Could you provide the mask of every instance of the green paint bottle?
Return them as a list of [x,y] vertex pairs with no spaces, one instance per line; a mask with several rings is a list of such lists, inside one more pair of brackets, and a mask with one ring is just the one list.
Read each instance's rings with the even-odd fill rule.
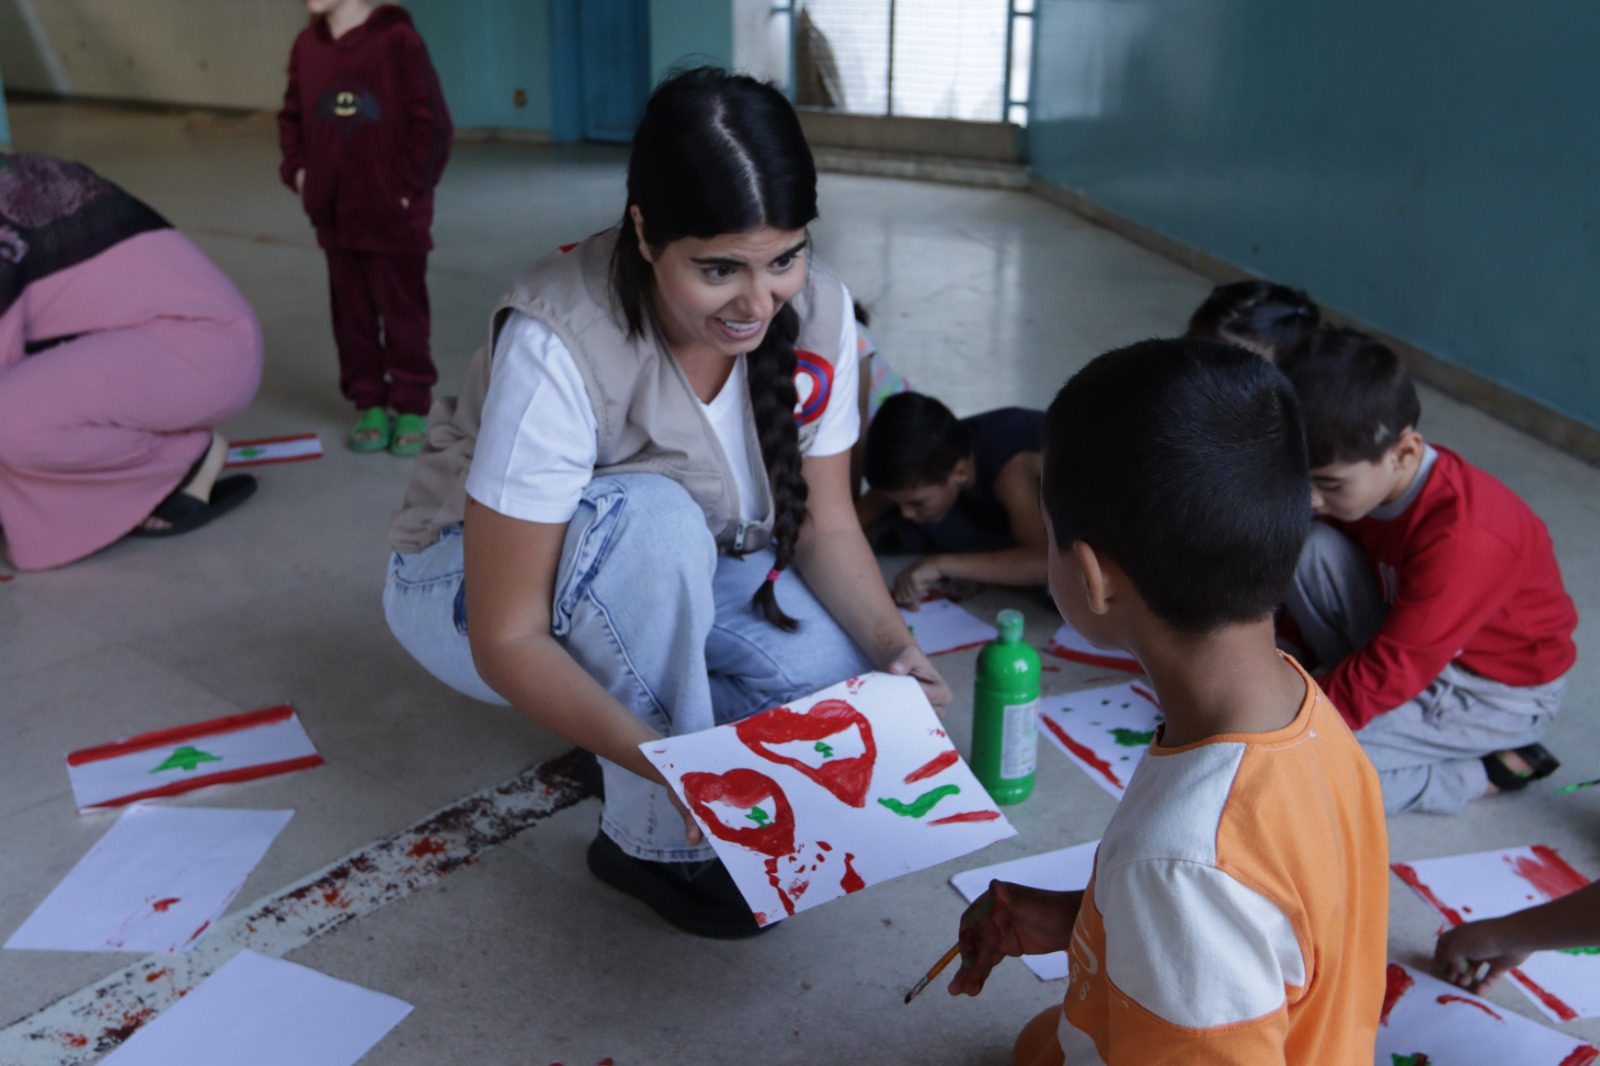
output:
[[1021,803],[1032,793],[1036,765],[1038,702],[1040,687],[1040,663],[1036,650],[1022,640],[1024,617],[1018,610],[1002,610],[997,617],[998,637],[981,649],[977,662],[970,765],[974,773],[998,805]]

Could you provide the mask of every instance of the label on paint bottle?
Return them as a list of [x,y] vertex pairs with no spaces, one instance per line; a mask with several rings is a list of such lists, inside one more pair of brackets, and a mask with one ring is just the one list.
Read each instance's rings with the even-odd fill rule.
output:
[[1004,779],[1014,779],[1026,777],[1035,772],[1037,760],[1037,738],[1038,720],[1037,699],[1026,703],[1005,705],[1004,710],[1000,776]]

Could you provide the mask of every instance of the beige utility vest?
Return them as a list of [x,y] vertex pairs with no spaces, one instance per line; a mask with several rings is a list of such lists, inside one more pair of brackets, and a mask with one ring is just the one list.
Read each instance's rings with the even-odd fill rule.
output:
[[[438,398],[429,415],[428,437],[402,505],[389,527],[393,550],[412,554],[433,544],[443,529],[464,520],[466,481],[481,420],[496,340],[511,310],[549,326],[569,350],[584,381],[598,426],[595,475],[641,472],[659,473],[683,485],[701,508],[721,551],[746,552],[765,546],[771,538],[773,505],[749,396],[743,398],[747,453],[760,502],[751,510],[764,516],[759,522],[743,522],[731,467],[703,408],[650,313],[641,336],[630,337],[610,285],[610,262],[618,232],[614,228],[540,260],[522,272],[493,310],[487,344],[479,348],[467,365],[459,396]],[[807,451],[832,391],[832,376],[847,313],[841,284],[830,268],[811,256],[805,286],[792,302],[800,317],[798,383],[801,452]]]

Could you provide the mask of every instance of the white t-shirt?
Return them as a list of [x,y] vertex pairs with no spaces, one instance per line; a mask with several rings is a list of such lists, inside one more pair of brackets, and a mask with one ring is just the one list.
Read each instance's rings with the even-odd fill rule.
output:
[[[598,427],[584,381],[568,348],[547,325],[513,311],[498,336],[480,429],[465,490],[473,499],[508,517],[545,524],[570,521],[595,470]],[[857,335],[853,318],[847,314],[833,365],[831,391],[807,456],[829,456],[851,449],[859,434]],[[763,516],[753,513],[759,496],[753,481],[744,431],[742,398],[747,391],[746,358],[740,355],[727,382],[709,404],[701,404],[732,469],[743,518],[754,522]],[[843,292],[844,308],[853,306],[847,289]]]

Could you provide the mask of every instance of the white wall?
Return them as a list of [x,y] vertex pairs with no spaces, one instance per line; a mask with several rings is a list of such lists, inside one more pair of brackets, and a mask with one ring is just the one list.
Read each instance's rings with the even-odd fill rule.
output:
[[304,6],[292,0],[0,0],[0,63],[7,88],[123,100],[276,109],[285,87],[288,50],[296,33],[307,24]]
[[732,0],[733,51],[732,60],[734,69],[783,86],[789,81],[790,16],[786,14],[772,14],[772,0]]

